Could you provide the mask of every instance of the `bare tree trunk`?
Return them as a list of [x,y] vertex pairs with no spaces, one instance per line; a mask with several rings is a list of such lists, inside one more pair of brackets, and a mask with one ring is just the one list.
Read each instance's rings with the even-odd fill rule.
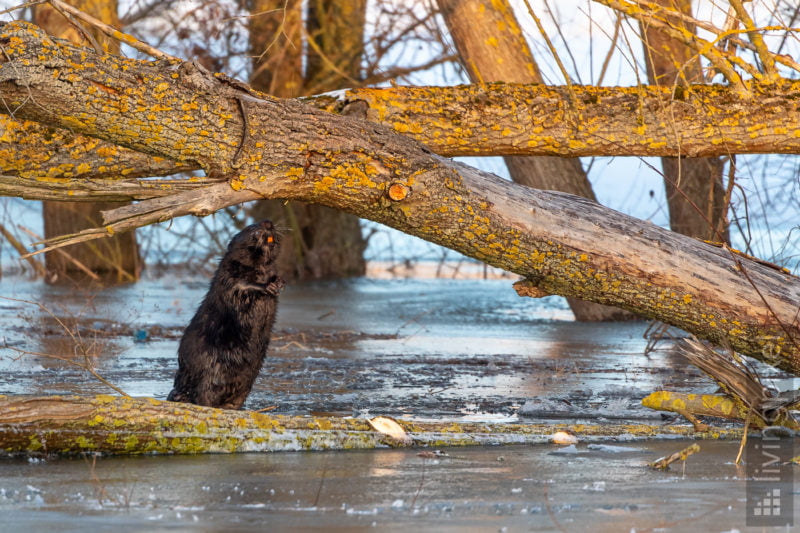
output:
[[253,59],[253,71],[250,78],[251,85],[257,89],[280,98],[294,98],[303,95],[303,80],[302,65],[303,55],[302,0],[250,0],[249,5],[249,44],[250,54]]
[[[131,282],[138,279],[142,268],[135,232],[130,232],[113,237],[102,242],[77,244],[66,250],[72,260],[61,253],[45,253],[46,281],[53,283],[78,282],[86,279],[86,273],[74,263],[78,262],[97,275],[103,283]],[[113,202],[101,202],[74,204],[51,201],[44,201],[43,206],[44,234],[46,238],[78,232],[84,229],[102,225],[101,211],[115,208],[125,204]],[[77,44],[87,45],[86,40],[75,26],[71,24],[60,14],[47,4],[40,4],[34,8],[34,21],[51,34],[65,38]],[[116,0],[72,0],[71,4],[113,26],[119,27]],[[107,39],[98,33],[94,37],[108,53],[119,54],[119,42]]]
[[347,87],[359,86],[362,78],[362,62],[364,47],[364,28],[366,20],[366,0],[309,0],[307,14],[307,32],[309,44],[307,58],[307,68],[305,76],[305,94],[317,94]]
[[[702,239],[729,242],[729,235],[726,211],[725,192],[722,181],[724,162],[718,157],[697,158],[683,157],[661,157],[672,231]],[[652,85],[687,87],[690,83],[703,83],[704,78],[700,62],[694,51],[684,43],[667,35],[659,29],[641,23],[648,77]],[[654,0],[657,4],[692,16],[691,0]],[[675,18],[671,24],[693,34],[696,30],[694,25]]]
[[[250,48],[254,61],[252,84],[254,88],[282,98],[290,98],[349,86],[350,76],[357,79],[363,50],[365,1],[313,0],[309,3],[307,37],[315,42],[307,46],[307,72],[304,80],[302,64],[304,46],[302,4],[300,0],[252,0],[250,7]],[[321,279],[363,275],[365,271],[363,253],[366,246],[357,217],[319,205],[273,200],[260,202],[250,210],[255,218],[271,218],[289,230],[285,235],[278,268],[289,279]],[[346,72],[347,76],[339,76],[337,72]],[[330,62],[335,68],[326,68]]]
[[[438,3],[464,67],[473,83],[495,82],[518,83],[544,83],[537,65],[508,0],[439,0]],[[504,160],[511,176],[515,182],[539,189],[566,192],[596,201],[596,197],[579,159],[547,156],[533,157],[505,156]],[[569,297],[568,302],[577,321],[635,320],[636,315],[623,310]]]

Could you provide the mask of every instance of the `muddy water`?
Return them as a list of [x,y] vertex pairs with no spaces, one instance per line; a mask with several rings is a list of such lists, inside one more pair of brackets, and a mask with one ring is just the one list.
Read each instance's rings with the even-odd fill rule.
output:
[[[744,475],[733,463],[738,443],[702,443],[702,453],[691,458],[685,471],[655,473],[642,466],[648,461],[683,448],[687,441],[609,443],[631,449],[598,450],[579,443],[576,454],[552,455],[553,446],[447,450],[451,457],[431,459],[406,450],[185,457],[99,458],[53,458],[40,462],[14,458],[0,458],[0,530],[201,531],[320,529],[328,530],[387,529],[515,530],[624,531],[656,528],[673,531],[742,529],[744,521]],[[271,355],[246,407],[290,414],[326,413],[339,416],[388,414],[396,417],[534,422],[546,419],[599,421],[636,420],[662,424],[662,417],[639,406],[642,396],[658,388],[712,392],[716,387],[690,368],[668,347],[644,357],[646,322],[595,325],[575,323],[562,299],[519,299],[507,280],[363,280],[288,287],[283,296]],[[49,287],[19,279],[0,280],[0,296],[24,301],[0,299],[0,344],[12,347],[0,350],[0,394],[106,393],[110,390],[82,367],[88,361],[99,375],[132,395],[164,398],[171,387],[179,335],[205,291],[207,280],[163,278],[97,292]]]

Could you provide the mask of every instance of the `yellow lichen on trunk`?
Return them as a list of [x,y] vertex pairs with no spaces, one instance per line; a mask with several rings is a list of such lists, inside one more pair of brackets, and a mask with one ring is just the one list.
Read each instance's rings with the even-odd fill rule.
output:
[[390,125],[397,132],[413,136],[438,154],[449,156],[485,155],[634,156],[718,156],[733,153],[800,153],[800,108],[796,96],[800,91],[800,81],[785,79],[769,86],[749,85],[756,98],[744,101],[734,89],[720,85],[693,85],[685,87],[638,86],[634,87],[558,86],[493,83],[447,87],[424,87],[366,88],[346,91],[345,100],[366,102],[368,119]]

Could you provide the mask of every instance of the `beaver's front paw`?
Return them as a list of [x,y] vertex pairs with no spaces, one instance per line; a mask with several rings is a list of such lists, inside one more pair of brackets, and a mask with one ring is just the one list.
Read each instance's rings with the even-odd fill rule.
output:
[[276,276],[274,280],[267,284],[264,289],[264,292],[270,295],[274,296],[278,296],[281,291],[286,285],[285,280],[277,276]]

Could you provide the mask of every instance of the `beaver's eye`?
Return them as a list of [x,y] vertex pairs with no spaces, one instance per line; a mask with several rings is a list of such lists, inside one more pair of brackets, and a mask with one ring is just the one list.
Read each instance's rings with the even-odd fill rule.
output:
[[270,236],[267,237],[267,243],[273,243],[274,241],[274,237],[270,235]]

